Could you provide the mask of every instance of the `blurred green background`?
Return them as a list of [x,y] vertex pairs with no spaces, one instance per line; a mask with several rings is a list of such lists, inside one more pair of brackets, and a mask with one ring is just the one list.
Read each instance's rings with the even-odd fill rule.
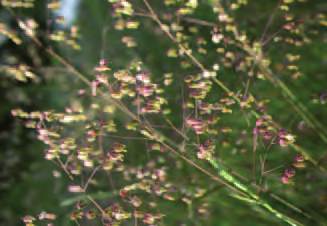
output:
[[[187,68],[181,67],[181,61],[189,61],[185,58],[172,58],[167,56],[167,52],[174,44],[159,28],[155,22],[146,16],[133,16],[133,20],[141,22],[139,28],[134,30],[115,30],[116,19],[112,16],[113,6],[104,0],[80,0],[75,10],[76,18],[72,24],[79,26],[81,51],[76,51],[64,44],[50,42],[47,37],[49,31],[57,29],[69,29],[70,24],[65,28],[48,23],[53,16],[46,8],[46,1],[35,2],[35,9],[14,10],[17,18],[34,18],[39,24],[39,37],[45,46],[41,48],[21,33],[23,44],[17,45],[7,38],[3,37],[0,45],[0,67],[22,63],[29,65],[42,80],[36,84],[32,80],[21,82],[11,78],[2,70],[0,74],[1,99],[0,118],[0,198],[1,202],[0,215],[0,225],[23,225],[20,218],[26,215],[36,215],[43,211],[59,215],[55,225],[76,225],[69,217],[75,206],[62,204],[74,196],[68,192],[69,179],[64,175],[56,180],[53,175],[53,170],[61,170],[57,165],[44,159],[44,144],[36,140],[36,130],[24,128],[23,122],[11,115],[11,110],[19,108],[28,111],[52,109],[58,111],[63,111],[66,105],[76,100],[77,90],[86,87],[56,60],[46,52],[45,48],[50,47],[91,80],[94,75],[93,68],[98,65],[100,59],[106,58],[112,71],[123,69],[133,61],[142,61],[145,70],[151,72],[154,79],[161,81],[164,74],[173,73],[173,85],[166,88],[165,95],[172,113],[168,116],[171,122],[179,129],[183,126],[182,90],[183,78],[188,75],[202,72],[193,65]],[[317,14],[327,15],[327,1],[312,0],[305,2],[294,1],[288,14],[293,15],[295,23],[302,24],[303,29],[298,37],[293,37],[281,28],[285,25],[284,14],[275,8],[280,1],[249,0],[247,4],[231,12],[239,28],[245,32],[251,42],[260,40],[265,33],[264,40],[276,35],[293,39],[306,37],[312,41],[299,46],[270,41],[263,47],[263,51],[271,61],[271,68],[277,77],[281,79],[322,125],[327,125],[327,107],[319,99],[322,92],[327,92],[327,28],[318,23]],[[213,181],[184,162],[181,168],[171,165],[172,180],[181,181],[181,186],[192,189],[196,186],[214,188],[203,200],[194,200],[192,208],[179,200],[172,202],[159,198],[160,209],[166,216],[164,220],[165,225],[285,225],[270,214],[230,196],[229,190]],[[264,180],[270,191],[285,199],[295,206],[311,214],[313,220],[303,219],[302,215],[283,207],[288,214],[296,219],[300,219],[308,225],[327,225],[327,174],[311,164],[302,169],[296,169],[295,186],[283,185],[280,179],[285,169],[291,167],[296,153],[290,148],[282,148],[275,145],[268,150],[268,159],[266,167],[271,169],[281,167],[267,176]],[[303,120],[278,89],[268,81],[254,76],[250,78],[245,72],[238,69],[237,59],[228,67],[221,66],[218,77],[233,92],[244,91],[249,78],[250,84],[247,89],[258,100],[271,100],[265,107],[268,113],[283,127],[297,136],[296,143],[308,151],[313,158],[323,165],[327,163],[326,146],[315,131],[302,124]],[[217,24],[217,15],[211,10],[216,1],[199,1],[199,5],[191,16],[177,18],[176,11],[182,2],[169,8],[165,7],[162,1],[149,2],[166,25],[178,21],[189,38],[190,48],[194,49],[194,55],[207,69],[216,63],[224,65],[221,55],[216,50],[219,46],[239,56],[240,60],[245,56],[245,52],[235,46],[216,45],[211,42],[211,33],[214,27],[192,22],[184,18],[191,18]],[[229,126],[233,132],[225,134],[219,132],[215,139],[219,148],[217,155],[228,166],[251,180],[253,179],[252,131],[256,120],[251,117],[249,127],[241,111],[233,105],[234,114],[227,116],[223,116],[219,126]],[[137,152],[144,144],[127,142],[130,152],[125,161],[132,166],[147,162],[146,156]],[[297,64],[302,74],[299,78],[294,79],[287,67],[289,63],[285,58],[287,53],[301,56]],[[6,24],[15,30],[19,30],[15,19],[6,8],[0,7],[0,23]],[[225,91],[214,85],[206,100],[213,101],[222,97]],[[136,12],[147,14],[148,11],[143,1],[131,1]],[[201,201],[206,201],[209,215],[204,216],[195,212],[201,205]],[[138,45],[130,49],[122,41],[127,36],[132,38]],[[200,38],[208,43],[202,46],[208,54],[202,54],[197,50]],[[110,197],[110,188],[102,201],[111,202],[114,198]],[[151,121],[159,125],[164,123],[163,119],[152,117]],[[94,193],[109,182],[100,180],[99,189],[91,188]],[[80,225],[98,225],[83,220]],[[230,5],[233,1],[220,1],[224,5]],[[262,147],[260,156],[264,156],[266,150]],[[181,143],[182,139],[175,138],[175,142]],[[113,177],[120,183],[118,174]],[[240,140],[244,142],[240,145],[235,144]],[[87,106],[91,100],[85,100]],[[125,225],[134,225],[132,221]],[[198,32],[191,32],[194,27]],[[228,139],[227,145],[222,144]]]

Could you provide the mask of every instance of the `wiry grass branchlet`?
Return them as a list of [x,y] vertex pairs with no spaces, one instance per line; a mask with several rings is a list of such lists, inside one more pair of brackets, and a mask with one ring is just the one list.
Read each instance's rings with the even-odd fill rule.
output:
[[[69,217],[78,224],[84,220],[99,221],[104,225],[119,225],[125,222],[142,223],[150,225],[163,225],[167,216],[163,210],[166,202],[183,203],[186,217],[200,225],[203,216],[208,217],[213,214],[210,210],[211,204],[207,199],[217,189],[209,189],[217,184],[226,186],[234,198],[267,211],[273,216],[291,225],[303,225],[307,222],[324,223],[314,219],[310,214],[275,194],[272,187],[297,186],[295,181],[299,171],[309,163],[325,173],[325,169],[310,152],[298,144],[296,132],[289,128],[279,126],[267,107],[274,99],[264,100],[251,87],[252,83],[272,83],[272,89],[277,88],[304,121],[326,142],[326,129],[298,99],[282,80],[271,70],[272,62],[264,48],[272,39],[297,45],[310,42],[308,37],[303,36],[300,41],[288,37],[280,38],[275,34],[264,40],[270,20],[267,24],[260,41],[247,36],[247,30],[241,30],[237,20],[233,16],[233,11],[246,6],[246,1],[222,5],[218,2],[208,4],[216,20],[207,22],[198,15],[199,6],[197,1],[164,1],[160,6],[144,0],[142,4],[121,0],[109,0],[113,22],[112,27],[122,32],[121,41],[128,51],[136,55],[124,68],[113,70],[109,59],[103,56],[93,68],[91,78],[87,77],[51,48],[45,50],[88,87],[79,90],[64,111],[25,112],[21,110],[13,110],[12,114],[24,122],[27,127],[36,129],[39,139],[46,145],[45,158],[57,164],[71,180],[68,192],[75,193],[80,199]],[[178,70],[168,65],[170,71],[162,71],[160,75],[152,72],[151,59],[138,54],[140,39],[136,32],[150,27],[157,34],[166,36],[158,38],[158,43],[165,42],[167,62],[172,62]],[[55,31],[47,38],[77,50],[83,50],[77,42],[81,37],[76,26],[69,31]],[[38,27],[29,20],[16,19],[24,33],[39,46],[43,47],[38,37]],[[301,69],[296,66],[297,55],[287,54],[288,68],[294,80],[301,76]],[[275,151],[291,152],[295,159],[287,160],[277,166],[270,163]],[[285,21],[291,20],[286,12],[292,7],[291,1],[282,1],[275,10],[281,10]],[[36,77],[20,64],[20,70],[13,73],[17,80],[23,80],[27,77]],[[24,1],[10,5],[4,0],[2,4],[14,15],[14,7],[26,7],[34,1]],[[302,24],[288,23],[283,27],[293,35],[299,34]],[[234,86],[227,77],[234,72],[247,78]],[[111,195],[92,195],[109,185],[102,181],[110,181]],[[235,153],[245,159],[243,173],[235,164],[238,160]],[[3,28],[3,33],[19,44],[18,37]],[[32,225],[36,218],[24,217],[24,223]],[[48,5],[49,10],[56,8],[56,1]],[[231,170],[225,162],[233,158]],[[267,183],[278,178],[277,185]],[[44,214],[39,219],[55,217]],[[277,177],[272,175],[275,170],[280,172]],[[293,212],[297,212],[299,219],[293,216]],[[195,204],[199,213],[193,212]],[[204,34],[199,32],[204,26]],[[324,102],[324,94],[319,98]]]

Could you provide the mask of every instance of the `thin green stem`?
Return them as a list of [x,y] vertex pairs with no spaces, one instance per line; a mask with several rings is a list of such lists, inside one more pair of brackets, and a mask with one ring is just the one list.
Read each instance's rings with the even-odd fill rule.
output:
[[[265,74],[269,81],[276,86],[277,86],[283,91],[282,93],[295,109],[310,126],[314,129],[315,129],[318,134],[322,140],[326,143],[327,143],[327,136],[326,138],[327,131],[321,124],[321,123],[314,118],[314,117],[307,109],[296,97],[286,85],[279,79],[274,76],[271,70],[260,58],[258,60],[257,54],[247,43],[243,42],[242,43],[242,48],[250,55],[255,59],[256,59],[256,63],[259,67],[261,71]],[[237,38],[238,33],[235,27],[234,32],[234,33]]]

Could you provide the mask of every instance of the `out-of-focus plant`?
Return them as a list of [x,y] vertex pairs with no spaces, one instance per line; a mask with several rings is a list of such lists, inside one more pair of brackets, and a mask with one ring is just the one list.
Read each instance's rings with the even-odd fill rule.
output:
[[[31,111],[34,109],[44,110],[50,108],[56,108],[65,101],[58,101],[50,95],[55,93],[60,94],[58,87],[53,87],[53,78],[51,78],[48,68],[50,68],[51,58],[46,52],[44,48],[39,46],[19,29],[19,23],[1,3],[0,12],[0,89],[1,94],[0,101],[1,105],[0,112],[0,144],[1,148],[0,161],[0,198],[2,206],[0,213],[0,224],[11,225],[18,225],[21,220],[19,219],[25,211],[35,214],[34,210],[42,208],[50,209],[59,201],[53,196],[49,197],[48,194],[59,194],[61,180],[56,182],[56,189],[52,190],[48,189],[53,187],[54,179],[48,175],[54,167],[41,160],[43,159],[42,148],[42,143],[35,138],[35,131],[25,127],[25,123],[12,116],[11,112],[12,108],[21,108],[27,111]],[[26,11],[19,12],[20,18],[26,17],[26,20],[31,27],[37,26],[31,19],[31,18],[38,23],[38,32],[37,36],[41,43],[47,46],[44,35],[49,28],[46,25],[46,13],[41,11],[42,5],[45,7],[45,1]],[[47,68],[47,73],[43,73],[45,68]],[[33,202],[33,208],[30,207]],[[57,98],[60,99],[58,94]]]

